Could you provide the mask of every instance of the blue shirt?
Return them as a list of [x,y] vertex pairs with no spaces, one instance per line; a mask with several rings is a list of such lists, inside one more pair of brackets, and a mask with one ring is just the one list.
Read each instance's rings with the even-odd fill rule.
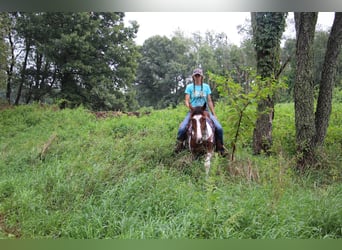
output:
[[[201,86],[202,85],[195,85],[195,89],[193,83],[187,85],[185,90],[185,94],[189,94],[190,98],[190,103],[192,107],[203,106],[205,102],[206,103],[208,104],[208,95],[212,94],[211,93],[211,89],[210,87],[207,83],[203,83],[203,90]],[[207,104],[207,108],[208,110],[208,106]]]

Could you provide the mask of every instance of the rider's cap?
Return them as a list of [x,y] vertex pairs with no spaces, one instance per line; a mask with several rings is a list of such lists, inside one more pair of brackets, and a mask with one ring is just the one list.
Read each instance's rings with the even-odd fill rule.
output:
[[194,69],[192,76],[199,75],[203,76],[203,71],[201,70],[203,69],[198,68]]

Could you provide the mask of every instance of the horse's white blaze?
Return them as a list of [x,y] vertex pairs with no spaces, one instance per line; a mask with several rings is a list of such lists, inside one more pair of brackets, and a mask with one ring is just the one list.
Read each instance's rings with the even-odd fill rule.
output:
[[196,129],[195,134],[196,132],[196,137],[197,141],[195,142],[200,143],[198,142],[202,141],[202,134],[200,121],[201,117],[201,115],[194,115],[193,118],[196,122]]

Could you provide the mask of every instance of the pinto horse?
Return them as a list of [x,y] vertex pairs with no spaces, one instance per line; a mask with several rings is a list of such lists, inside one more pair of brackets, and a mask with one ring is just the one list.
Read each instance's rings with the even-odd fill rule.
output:
[[189,126],[187,134],[188,140],[188,145],[191,152],[193,156],[197,158],[200,156],[205,155],[205,164],[204,162],[205,167],[206,175],[208,175],[210,169],[211,159],[214,153],[215,139],[215,127],[213,123],[210,118],[208,111],[206,111],[206,103],[201,107],[191,107],[191,113]]

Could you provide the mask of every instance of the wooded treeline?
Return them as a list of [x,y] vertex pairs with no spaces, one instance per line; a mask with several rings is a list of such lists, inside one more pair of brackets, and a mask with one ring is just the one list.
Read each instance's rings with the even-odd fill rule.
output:
[[[296,39],[286,39],[281,47],[281,40],[286,24],[287,13],[263,12],[251,13],[251,23],[240,24],[239,30],[245,37],[240,46],[229,44],[229,34],[209,32],[193,33],[189,38],[180,30],[176,31],[172,37],[153,36],[146,40],[142,46],[137,46],[134,41],[140,25],[134,21],[127,27],[124,22],[125,13],[82,12],[72,13],[45,12],[33,13],[14,12],[16,13],[0,13],[0,30],[1,34],[0,49],[0,99],[14,105],[33,102],[57,103],[62,107],[72,107],[83,105],[92,110],[135,110],[141,107],[163,108],[177,105],[183,101],[185,85],[191,81],[190,75],[193,68],[202,67],[206,72],[229,77],[242,86],[246,94],[251,90],[250,85],[254,80],[250,72],[255,71],[267,88],[267,82],[285,78],[288,87],[285,92],[269,94],[257,104],[259,114],[255,127],[253,142],[254,153],[267,152],[272,143],[272,122],[274,114],[274,104],[278,101],[294,101],[296,114],[296,129],[297,147],[302,156],[302,166],[310,161],[315,147],[323,144],[329,121],[334,87],[342,88],[342,58],[341,54],[342,32],[341,13],[335,13],[335,19],[331,31],[315,30],[318,13],[295,13]],[[211,85],[215,102],[221,98],[229,98],[229,93],[223,96],[217,92],[216,83],[206,75],[205,81]],[[314,110],[315,101],[318,97],[317,110]]]
[[[240,32],[244,32],[244,40],[240,46],[229,44],[229,34],[218,34],[208,31],[203,35],[195,32],[191,37],[186,37],[181,30],[175,31],[172,38],[157,36],[147,39],[142,46],[135,45],[134,40],[139,27],[138,23],[133,23],[128,27],[124,25],[124,13],[24,13],[18,12],[14,13],[1,13],[1,61],[0,92],[1,98],[11,104],[28,103],[35,101],[64,103],[72,107],[82,104],[93,110],[134,110],[143,106],[150,106],[156,108],[163,108],[183,102],[183,89],[190,80],[189,76],[193,68],[200,66],[207,71],[222,75],[227,72],[248,91],[249,77],[248,70],[257,68],[256,51],[254,51],[252,25],[247,23],[241,25]],[[293,101],[293,89],[295,77],[295,39],[287,39],[281,49],[280,62],[288,62],[281,75],[288,77],[288,90],[279,96],[279,101]],[[317,31],[314,42],[315,61],[313,69],[315,86],[318,86],[329,31]],[[338,66],[335,83],[341,85],[342,69]],[[215,91],[215,83],[206,78],[210,83]],[[218,101],[218,93],[214,91],[214,99]],[[342,60],[340,55],[338,62],[340,66]]]
[[3,40],[2,46],[6,47],[3,60],[8,62],[3,64],[2,72],[6,74],[2,81],[2,90],[6,85],[6,98],[9,103],[17,104],[35,101],[49,102],[57,100],[71,107],[82,104],[92,109],[127,109],[136,107],[136,100],[132,89],[137,65],[138,49],[133,40],[137,31],[138,26],[135,22],[129,27],[125,27],[123,21],[124,13],[86,13],[82,12],[72,13],[22,13],[1,13],[1,28]]

